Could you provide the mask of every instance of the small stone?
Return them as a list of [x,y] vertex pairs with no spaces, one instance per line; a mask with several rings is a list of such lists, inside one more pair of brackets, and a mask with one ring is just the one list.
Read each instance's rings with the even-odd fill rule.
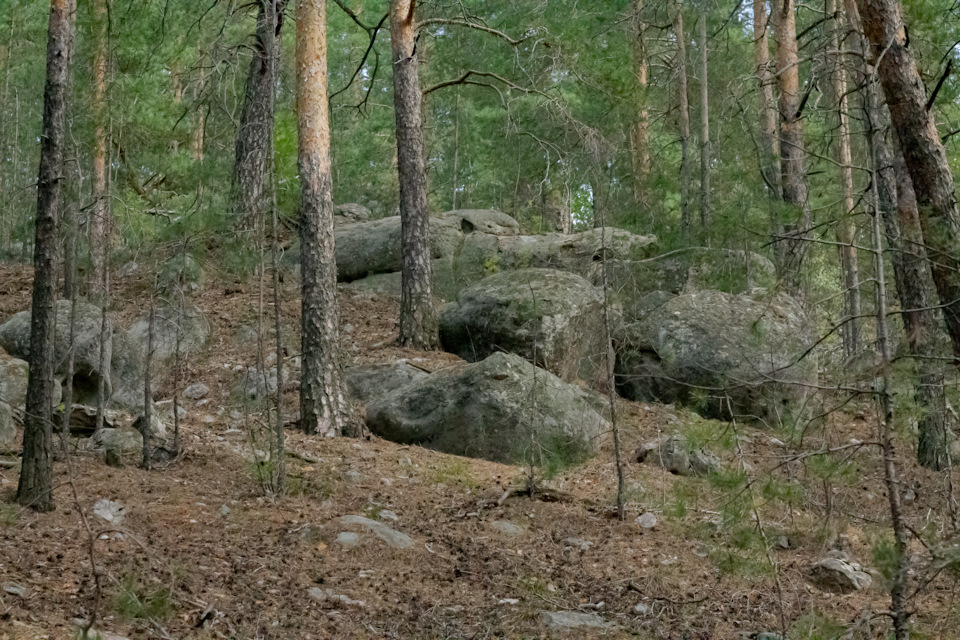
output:
[[524,534],[526,530],[521,526],[505,520],[498,520],[490,522],[490,526],[502,534],[510,536],[520,536]]
[[225,517],[231,513],[231,509],[225,504],[223,504],[219,510],[221,515]]
[[360,544],[360,537],[357,533],[349,532],[340,532],[336,539],[336,543],[348,549],[357,548]]
[[648,613],[650,609],[649,605],[643,603],[639,603],[633,607],[634,613],[640,615],[644,615]]
[[823,591],[842,594],[851,593],[868,587],[873,583],[870,575],[860,570],[860,566],[839,557],[827,557],[813,566],[808,575],[809,581],[815,586]]
[[320,602],[329,602],[335,604],[341,604],[350,606],[365,607],[365,601],[355,600],[345,595],[337,594],[330,590],[326,590],[316,587],[312,587],[308,590],[308,594],[311,598]]
[[396,513],[390,510],[380,510],[378,517],[381,520],[389,520],[394,522],[398,522],[399,518]]
[[15,595],[25,600],[27,593],[27,589],[23,586],[16,583],[5,583],[3,586],[3,591],[9,594]]
[[120,503],[104,499],[101,499],[95,503],[92,511],[94,515],[111,524],[119,526],[125,521],[125,507]]
[[519,599],[511,598],[505,598],[498,601],[498,605],[503,605],[514,606],[519,604]]
[[635,519],[635,523],[641,527],[645,529],[652,529],[657,526],[658,522],[657,518],[653,513],[649,512],[645,512],[639,516]]
[[202,383],[196,383],[188,386],[182,393],[183,397],[192,400],[200,400],[209,394],[210,390],[208,386]]
[[352,484],[358,484],[363,482],[364,477],[362,473],[353,469],[345,471],[345,477],[346,481]]
[[339,517],[338,522],[343,525],[357,525],[365,528],[385,542],[390,547],[396,549],[405,549],[413,546],[414,542],[410,537],[405,534],[395,530],[384,524],[362,516],[352,515]]
[[596,614],[567,611],[545,612],[541,612],[541,621],[549,628],[555,630],[596,629],[608,628],[609,624],[603,618]]
[[565,546],[570,547],[576,548],[582,551],[587,551],[593,546],[592,542],[576,538],[568,538],[563,541]]

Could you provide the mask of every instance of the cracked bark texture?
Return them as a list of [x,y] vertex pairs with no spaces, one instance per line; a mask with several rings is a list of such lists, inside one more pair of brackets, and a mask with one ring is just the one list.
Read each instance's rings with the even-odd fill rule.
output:
[[46,60],[46,76],[40,161],[37,188],[38,195],[36,216],[30,348],[22,463],[17,493],[17,503],[41,511],[53,511],[52,462],[53,448],[52,417],[55,359],[56,290],[58,278],[58,252],[64,171],[65,128],[69,94],[70,67],[74,30],[75,0],[52,0],[50,8]]
[[800,117],[801,102],[798,47],[796,36],[795,8],[793,0],[774,0],[775,25],[777,43],[776,66],[776,76],[779,93],[780,151],[782,200],[793,208],[792,219],[783,223],[783,236],[779,253],[781,257],[780,274],[788,292],[793,295],[800,294],[802,287],[802,265],[808,249],[807,235],[812,219],[809,206],[805,164],[806,157],[802,121]]
[[302,367],[300,397],[300,426],[305,433],[327,436],[352,435],[353,424],[342,373],[342,361],[339,344],[339,318],[337,298],[329,119],[326,28],[326,0],[298,0],[296,10],[296,60],[299,151],[298,162],[301,185],[301,211],[300,215],[302,294]]
[[872,45],[867,57],[879,61],[877,70],[893,124],[915,192],[920,223],[926,248],[932,259],[931,268],[947,328],[952,342],[955,363],[960,363],[960,263],[957,250],[960,245],[960,221],[953,179],[944,147],[940,139],[933,116],[926,108],[927,95],[904,27],[900,3],[895,0],[858,0],[864,32]]
[[239,229],[248,230],[257,228],[269,206],[270,198],[271,141],[273,134],[275,103],[274,98],[276,71],[279,67],[281,34],[283,23],[283,11],[287,0],[276,0],[276,13],[272,7],[273,0],[256,0],[258,13],[252,59],[246,84],[243,106],[235,146],[235,160],[232,178],[232,196],[234,211],[238,217]]
[[419,82],[415,12],[415,0],[391,0],[391,39],[400,197],[402,268],[402,283],[399,340],[399,345],[421,349],[434,349],[438,347],[438,318],[433,300],[429,237],[429,218],[421,109],[422,95]]

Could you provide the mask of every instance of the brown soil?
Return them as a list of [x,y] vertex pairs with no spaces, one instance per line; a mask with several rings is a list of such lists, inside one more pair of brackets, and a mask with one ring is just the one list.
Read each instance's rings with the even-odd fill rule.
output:
[[[251,366],[257,355],[232,339],[240,324],[256,325],[257,287],[208,287],[196,300],[215,326],[210,350],[184,369],[184,385],[202,380],[212,390],[206,405],[185,401],[188,416],[182,425],[186,454],[180,461],[147,473],[130,463],[122,469],[108,468],[98,456],[80,455],[56,466],[56,512],[40,514],[10,506],[18,469],[0,469],[0,585],[26,587],[25,598],[0,590],[0,638],[74,638],[78,622],[98,609],[97,629],[131,638],[409,638],[580,637],[544,629],[539,614],[547,610],[595,611],[619,628],[582,633],[582,637],[731,638],[780,629],[781,610],[797,637],[833,637],[824,620],[846,624],[860,637],[883,637],[888,599],[879,575],[867,591],[845,596],[822,593],[809,585],[804,575],[840,531],[851,556],[872,566],[872,550],[885,533],[886,503],[875,449],[850,450],[854,470],[833,482],[829,514],[821,480],[811,480],[805,462],[790,462],[768,432],[739,426],[744,461],[757,481],[751,487],[771,552],[756,545],[756,513],[732,514],[735,493],[705,479],[680,478],[648,465],[627,463],[627,522],[615,519],[616,471],[610,442],[592,462],[549,479],[559,502],[516,496],[499,502],[507,488],[525,484],[525,469],[437,453],[381,440],[318,439],[287,431],[289,494],[281,499],[264,496],[252,472],[246,417],[229,404],[236,366]],[[395,300],[342,294],[343,345],[356,363],[419,357],[418,365],[433,371],[458,360],[449,354],[416,352],[392,347],[398,307]],[[619,402],[626,453],[666,431],[713,428],[717,438],[731,439],[733,426],[706,422],[671,406]],[[917,468],[906,449],[901,460],[905,482],[916,497],[906,505],[911,526],[932,540],[942,537],[948,520],[946,477]],[[361,547],[348,550],[335,542],[338,516],[357,514],[375,517],[384,509],[396,513],[398,522],[385,521],[417,541],[413,549],[393,550],[367,534]],[[910,602],[925,637],[957,637],[952,578],[941,575]],[[822,435],[811,434],[806,449],[876,439],[874,422],[866,404],[832,415]],[[82,511],[96,532],[108,527],[89,512],[101,497],[123,503],[128,514],[122,528],[96,536],[94,554],[104,597],[98,605]],[[29,306],[29,272],[0,268],[0,319]],[[797,480],[806,490],[790,501],[772,501],[771,477]],[[311,599],[311,586],[361,601],[363,605]],[[289,288],[283,310],[286,324],[295,327],[299,301]],[[130,594],[154,606],[148,617],[131,617]],[[524,534],[509,537],[490,525],[500,519],[524,526]],[[653,530],[643,529],[633,521],[641,511],[653,511],[660,521]],[[116,300],[135,300],[139,282],[119,282]],[[123,304],[116,316],[127,322],[144,309],[142,303]],[[166,371],[157,399],[170,397],[172,372]],[[821,620],[821,631],[807,633],[804,621]],[[736,468],[735,447],[722,454]],[[287,411],[295,411],[296,393],[290,390]],[[571,538],[591,543],[585,550],[571,544]]]

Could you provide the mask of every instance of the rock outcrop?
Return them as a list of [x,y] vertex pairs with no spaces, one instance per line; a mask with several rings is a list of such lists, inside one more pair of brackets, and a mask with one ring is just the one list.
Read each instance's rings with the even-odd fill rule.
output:
[[817,382],[816,360],[805,352],[811,344],[808,320],[797,302],[783,294],[767,297],[728,294],[716,291],[702,291],[678,296],[662,295],[649,296],[625,315],[625,327],[617,346],[617,380],[620,394],[631,400],[657,400],[665,403],[682,402],[706,416],[724,418],[734,415],[774,423],[803,406],[811,385]]
[[[605,331],[603,293],[583,278],[572,273],[549,269],[522,269],[495,274],[463,290],[456,301],[445,306],[440,318],[440,340],[444,349],[471,362],[479,361],[499,351],[517,354],[568,382],[582,380],[599,389],[609,383],[609,365],[613,352]],[[619,311],[611,308],[610,313],[619,321]]]
[[513,354],[497,353],[480,362],[446,368],[402,386],[389,395],[372,398],[367,405],[367,423],[373,433],[394,442],[419,445],[448,453],[510,463],[529,462],[532,457],[551,466],[560,467],[582,461],[595,453],[603,437],[609,430],[609,423],[598,411],[591,393],[567,382]]
[[[101,367],[100,341],[101,325],[101,308],[83,301],[77,301],[74,328],[73,350],[74,358],[73,393],[76,402],[95,403],[100,382],[104,381],[107,397],[112,393],[110,366],[112,355],[113,326],[108,317],[107,322],[105,359],[106,367]],[[28,362],[30,353],[30,333],[31,311],[24,311],[14,315],[0,327],[0,347],[15,358]],[[56,313],[55,361],[57,365],[56,374],[61,383],[67,374],[67,356],[70,346],[71,324],[71,302],[66,300],[57,301]]]

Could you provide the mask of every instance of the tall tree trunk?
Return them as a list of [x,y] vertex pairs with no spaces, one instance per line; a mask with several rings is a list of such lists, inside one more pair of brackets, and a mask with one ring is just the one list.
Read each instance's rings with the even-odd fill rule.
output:
[[[766,0],[754,0],[753,5],[754,52],[758,87],[758,104],[761,140],[761,171],[766,182],[778,199],[782,196],[779,163],[779,140],[777,134],[777,113],[774,101],[774,86],[776,82],[771,65],[767,32],[767,21]],[[781,234],[777,226],[771,230],[774,236]],[[780,222],[776,218],[773,222]]]
[[55,348],[56,294],[60,215],[64,174],[65,128],[76,0],[51,0],[48,31],[46,79],[40,164],[37,187],[38,196],[35,231],[34,266],[29,367],[22,463],[17,494],[18,502],[39,511],[51,511],[54,506],[52,490],[52,415]]
[[96,293],[98,298],[104,296],[103,284],[106,280],[107,244],[110,225],[110,204],[107,191],[107,159],[108,137],[106,98],[106,85],[108,58],[108,21],[106,0],[93,0],[91,5],[93,50],[91,99],[94,122],[93,167],[93,205],[91,209],[89,221],[89,239],[92,267],[90,290]]
[[202,98],[206,88],[207,76],[207,70],[203,58],[203,53],[201,50],[201,58],[199,68],[199,77],[198,82],[194,90],[194,103],[196,108],[196,112],[194,118],[194,126],[191,135],[191,154],[193,158],[202,164],[204,159],[204,150],[206,126],[206,108],[202,101]]
[[689,203],[690,181],[689,150],[690,124],[688,94],[687,65],[685,37],[683,23],[683,6],[682,1],[676,0],[674,4],[673,25],[677,42],[677,62],[679,105],[680,142],[681,146],[681,223],[682,231],[685,242],[690,243],[690,218]]
[[650,172],[649,128],[649,111],[647,107],[648,74],[649,70],[645,41],[645,22],[643,16],[644,0],[636,0],[633,24],[634,70],[640,102],[637,113],[637,119],[633,131],[633,189],[634,201],[639,205],[649,205],[648,185]]
[[944,386],[944,373],[935,358],[940,354],[937,342],[940,320],[932,299],[934,287],[928,263],[913,185],[900,149],[892,153],[883,131],[887,128],[880,104],[879,87],[875,78],[870,72],[861,53],[869,47],[863,35],[856,0],[845,0],[852,49],[860,61],[856,78],[862,89],[862,104],[879,196],[878,200],[885,226],[902,314],[908,353],[915,358],[914,398],[923,412],[918,422],[918,461],[925,467],[939,469],[947,467],[951,432],[948,424]]
[[933,288],[920,223],[916,197],[902,152],[898,149],[894,162],[898,193],[897,218],[898,228],[888,225],[891,249],[901,254],[902,286],[898,280],[904,326],[909,353],[916,358],[914,365],[916,373],[915,400],[922,413],[918,423],[918,461],[922,466],[937,470],[946,469],[949,463],[949,450],[952,440],[952,431],[948,424],[944,385],[944,374],[935,356],[941,355],[936,343],[939,324],[931,294]]
[[275,105],[274,96],[276,89],[271,69],[279,68],[280,46],[280,36],[283,23],[283,10],[286,0],[276,0],[276,13],[272,8],[272,0],[257,0],[258,14],[254,47],[235,146],[235,161],[232,178],[233,205],[238,218],[239,228],[245,230],[255,229],[267,210],[269,199],[270,148],[273,134]]
[[328,94],[326,20],[326,0],[298,0],[296,10],[296,42],[297,104],[299,147],[298,165],[301,183],[301,212],[300,216],[302,291],[302,371],[300,395],[301,427],[306,433],[333,437],[350,433],[350,410],[342,374],[342,362],[340,353],[333,212]]
[[782,195],[784,202],[793,207],[792,219],[783,225],[781,277],[790,293],[795,295],[801,292],[802,274],[801,270],[807,249],[807,233],[811,225],[811,214],[808,203],[805,161],[806,155],[803,137],[803,127],[800,115],[802,98],[800,90],[799,63],[794,6],[793,0],[774,0],[777,47],[776,66],[779,97],[780,138]]
[[856,356],[860,349],[859,320],[861,313],[861,300],[857,251],[855,247],[855,227],[852,216],[855,205],[854,198],[849,112],[846,75],[840,44],[840,31],[843,23],[840,19],[837,0],[826,0],[826,14],[833,17],[829,24],[831,53],[832,57],[831,98],[836,110],[835,122],[837,134],[836,156],[841,193],[841,208],[835,230],[840,252],[846,322],[843,333],[844,353],[849,358]]
[[899,0],[858,0],[865,34],[872,45],[871,57],[879,58],[878,73],[896,134],[914,187],[925,246],[933,258],[932,273],[953,347],[955,362],[960,364],[960,258],[957,253],[960,246],[960,220],[952,173],[932,115],[926,106],[927,96],[903,23]]
[[707,35],[707,14],[705,8],[700,14],[698,37],[700,41],[700,68],[701,75],[700,84],[701,128],[701,178],[700,219],[701,231],[706,237],[711,215],[710,168],[712,150],[710,138],[709,113],[708,62]]
[[438,345],[438,320],[432,297],[432,281],[429,236],[429,219],[421,108],[422,96],[419,81],[415,16],[416,0],[391,0],[391,38],[401,216],[402,284],[399,345],[422,349],[435,349]]

